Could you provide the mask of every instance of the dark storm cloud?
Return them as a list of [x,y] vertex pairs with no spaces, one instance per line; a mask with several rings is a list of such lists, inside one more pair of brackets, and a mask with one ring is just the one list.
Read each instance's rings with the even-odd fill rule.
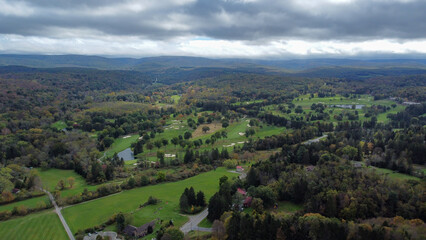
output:
[[26,36],[61,37],[78,30],[88,33],[118,36],[136,36],[149,39],[167,39],[190,36],[204,36],[217,39],[234,40],[262,41],[286,39],[359,41],[384,38],[405,39],[426,38],[426,1],[369,0],[347,1],[339,4],[337,0],[304,1],[300,0],[282,1],[267,0],[263,1],[216,1],[210,0],[188,1],[171,0],[151,1],[131,1],[93,0],[89,1],[45,0],[18,1],[14,0],[0,0],[0,26],[0,34],[14,34]]

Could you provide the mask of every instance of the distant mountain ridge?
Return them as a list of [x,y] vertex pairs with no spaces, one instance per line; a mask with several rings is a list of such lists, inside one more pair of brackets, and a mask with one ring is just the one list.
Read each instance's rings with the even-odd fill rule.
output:
[[309,69],[335,67],[359,67],[366,68],[401,67],[426,68],[426,59],[374,59],[368,60],[346,59],[305,59],[283,60],[238,59],[214,59],[199,57],[173,56],[150,57],[135,59],[137,58],[112,58],[97,56],[75,55],[26,55],[4,54],[0,56],[0,66],[7,66],[14,65],[41,68],[71,67],[104,69],[113,70],[129,70],[144,71],[163,70],[171,68],[180,68],[184,69],[197,68],[262,68],[287,72],[304,71]]

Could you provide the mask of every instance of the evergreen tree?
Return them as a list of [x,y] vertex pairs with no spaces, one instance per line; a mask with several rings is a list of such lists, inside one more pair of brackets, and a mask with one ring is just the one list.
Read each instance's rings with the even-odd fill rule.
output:
[[188,211],[189,207],[187,195],[186,197],[185,193],[183,193],[180,198],[179,203],[180,209],[183,213],[184,212]]
[[199,206],[204,207],[205,205],[205,197],[203,192],[201,191],[200,190],[197,194],[197,196],[196,205]]
[[208,210],[208,214],[207,218],[212,222],[215,220],[220,218],[223,213],[229,209],[227,204],[224,198],[219,193],[215,193],[209,201]]
[[190,188],[187,195],[188,200],[188,204],[191,206],[193,206],[197,205],[197,201],[194,189],[195,188],[191,187]]

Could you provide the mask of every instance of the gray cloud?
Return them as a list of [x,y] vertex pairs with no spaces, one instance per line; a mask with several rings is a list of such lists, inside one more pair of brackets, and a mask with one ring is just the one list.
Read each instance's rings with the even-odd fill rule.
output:
[[262,41],[285,39],[326,40],[358,41],[387,38],[398,39],[420,39],[426,37],[426,1],[370,0],[346,1],[342,3],[332,3],[338,1],[303,1],[299,0],[281,1],[268,0],[262,1],[215,1],[209,0],[187,1],[170,0],[154,1],[129,1],[81,0],[77,1],[59,0],[29,0],[25,1],[7,0],[0,0],[0,5],[6,6],[0,12],[0,34],[15,34],[25,36],[37,36],[59,38],[79,29],[82,34],[125,36],[137,36],[143,39],[156,39],[163,40],[191,36],[201,36],[227,40]]

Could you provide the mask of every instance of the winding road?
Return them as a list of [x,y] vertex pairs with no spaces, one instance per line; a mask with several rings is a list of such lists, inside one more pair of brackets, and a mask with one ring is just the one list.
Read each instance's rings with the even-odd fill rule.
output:
[[54,206],[55,207],[55,211],[59,217],[61,222],[65,229],[70,240],[75,240],[74,236],[71,231],[64,218],[62,214],[61,213],[61,208],[57,205],[55,200],[52,194],[48,191],[44,189],[41,189],[46,193],[47,193],[50,199],[50,200]]

